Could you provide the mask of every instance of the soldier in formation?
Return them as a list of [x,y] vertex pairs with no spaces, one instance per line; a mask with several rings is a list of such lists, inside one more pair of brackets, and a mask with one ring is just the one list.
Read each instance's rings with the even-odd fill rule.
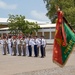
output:
[[39,55],[39,51],[40,49],[41,58],[44,58],[46,55],[45,49],[46,47],[46,42],[43,36],[42,35],[39,39],[37,36],[31,37],[30,35],[29,37],[25,36],[26,37],[22,36],[24,37],[20,36],[22,37],[18,36],[12,36],[10,35],[7,39],[7,36],[3,36],[0,38],[0,42],[3,56],[4,55],[9,54],[12,56],[27,56],[32,57],[32,53],[34,53],[34,57],[38,57]]

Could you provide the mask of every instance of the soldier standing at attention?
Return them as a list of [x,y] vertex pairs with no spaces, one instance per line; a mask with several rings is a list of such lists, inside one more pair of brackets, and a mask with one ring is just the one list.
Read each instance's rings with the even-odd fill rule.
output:
[[29,56],[28,45],[28,40],[29,40],[28,36],[25,36],[26,48],[26,55]]
[[17,45],[16,40],[16,36],[13,36],[13,45],[12,50],[13,48],[13,54],[14,52],[13,56],[16,56],[17,51],[16,50],[16,43]]
[[6,55],[6,53],[7,41],[5,36],[2,36],[0,41],[2,48],[2,54],[5,55]]
[[17,41],[18,51],[18,56],[21,56],[21,37],[18,37]]
[[12,55],[12,37],[13,36],[9,35],[8,42],[9,54]]
[[29,36],[28,44],[29,56],[30,58],[32,55],[32,50],[33,42],[31,36]]
[[46,42],[44,38],[42,37],[44,36],[41,36],[40,43],[41,54],[41,58],[44,58],[45,56],[45,52]]
[[6,55],[7,45],[7,40],[5,36],[3,38],[3,52],[4,54],[2,55]]
[[39,39],[36,35],[38,42],[37,48],[38,50],[37,49],[38,53],[37,51],[38,55],[39,57],[39,53],[40,43],[40,37]]
[[26,56],[26,46],[25,37],[22,37],[21,41],[22,43],[22,55],[25,56]]
[[37,40],[37,36],[35,36],[34,39],[34,53],[35,57],[38,57],[38,48],[40,43],[38,39]]

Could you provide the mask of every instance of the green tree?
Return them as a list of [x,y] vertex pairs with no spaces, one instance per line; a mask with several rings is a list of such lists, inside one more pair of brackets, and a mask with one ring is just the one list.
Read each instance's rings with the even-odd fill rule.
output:
[[55,5],[59,5],[62,10],[64,13],[64,15],[68,21],[72,26],[75,26],[75,0],[42,0],[46,3],[46,7],[48,11],[46,14],[47,15],[50,20],[51,18],[52,23],[55,22],[55,15],[56,17],[55,13],[56,15]]
[[25,34],[30,34],[34,32],[34,31],[38,31],[39,27],[40,28],[37,23],[27,21],[26,19],[25,21],[25,16],[19,15],[9,15],[8,21],[8,25],[9,29],[11,32],[12,33],[16,33],[17,34],[21,32]]

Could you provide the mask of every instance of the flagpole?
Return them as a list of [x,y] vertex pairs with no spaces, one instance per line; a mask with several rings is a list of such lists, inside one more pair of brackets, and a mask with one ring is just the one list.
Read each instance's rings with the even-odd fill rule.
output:
[[74,1],[74,7],[75,5],[75,0]]
[[64,16],[63,19],[65,22],[70,28],[73,32],[74,32],[73,28],[71,26],[68,22]]
[[[70,28],[74,33],[74,30],[73,29],[64,16],[63,15],[63,19],[65,22]],[[60,6],[56,5],[56,10],[58,11],[62,10],[60,8]],[[75,1],[74,0],[74,2],[75,2]]]

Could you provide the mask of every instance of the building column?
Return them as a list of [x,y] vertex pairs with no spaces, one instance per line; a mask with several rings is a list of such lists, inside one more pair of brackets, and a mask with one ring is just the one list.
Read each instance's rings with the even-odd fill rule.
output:
[[35,32],[36,34],[37,37],[37,32]]
[[43,37],[44,35],[44,30],[42,33]]
[[51,30],[50,32],[50,40],[51,38]]
[[3,36],[3,33],[1,33],[1,36]]

